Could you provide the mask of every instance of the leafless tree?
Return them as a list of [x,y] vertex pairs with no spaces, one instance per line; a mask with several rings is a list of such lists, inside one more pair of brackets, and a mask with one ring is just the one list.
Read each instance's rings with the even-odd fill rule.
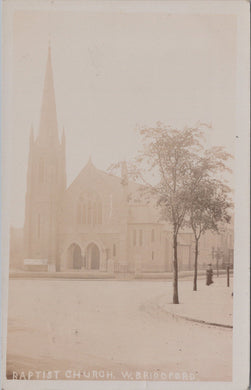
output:
[[194,269],[193,290],[197,291],[197,275],[199,248],[199,241],[202,235],[207,231],[219,232],[219,228],[222,223],[229,223],[231,219],[230,214],[230,210],[233,206],[230,197],[231,190],[219,175],[230,169],[226,166],[226,161],[232,157],[229,153],[225,152],[222,147],[214,147],[204,151],[203,156],[198,156],[192,161],[189,169],[190,173],[190,182],[191,188],[189,196],[190,197],[188,211],[188,224],[192,229],[195,241],[195,254]]
[[202,138],[202,131],[200,126],[192,127],[187,127],[181,130],[168,126],[158,122],[154,128],[139,128],[139,132],[142,139],[142,149],[129,168],[130,172],[134,175],[134,179],[142,184],[142,191],[148,195],[151,199],[155,199],[157,204],[161,209],[163,218],[171,223],[173,235],[173,304],[179,304],[178,287],[178,256],[177,252],[178,242],[178,233],[183,225],[185,216],[189,206],[188,199],[188,191],[190,191],[190,174],[189,167],[197,155],[201,152],[202,148],[201,142]]
[[[128,174],[141,185],[140,190],[150,199],[156,201],[156,205],[160,207],[162,218],[172,224],[173,256],[173,304],[179,304],[178,285],[178,234],[181,228],[189,223],[195,235],[197,244],[203,231],[216,229],[217,222],[228,217],[223,209],[218,210],[218,214],[213,208],[220,207],[220,203],[227,191],[225,185],[220,186],[220,182],[213,178],[214,173],[226,169],[224,161],[230,157],[222,148],[218,147],[207,150],[203,147],[203,131],[207,125],[199,122],[195,127],[186,127],[182,130],[157,122],[156,127],[142,127],[138,129],[142,142],[142,147],[136,158],[128,163]],[[209,183],[214,187],[214,196],[211,200],[211,225],[207,222],[202,229],[198,224],[196,218],[204,207],[199,195],[209,194]],[[111,165],[110,170],[115,170],[119,167],[120,163]],[[197,247],[196,264],[196,281],[197,275],[198,245]]]

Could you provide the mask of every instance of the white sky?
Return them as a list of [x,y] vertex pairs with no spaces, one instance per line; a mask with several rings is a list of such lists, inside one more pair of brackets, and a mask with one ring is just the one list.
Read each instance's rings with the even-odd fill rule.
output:
[[95,165],[101,169],[106,169],[112,162],[133,156],[139,147],[135,134],[136,124],[153,125],[158,121],[176,125],[193,124],[199,120],[212,122],[213,129],[208,132],[208,144],[224,145],[230,153],[234,153],[235,126],[236,40],[236,21],[234,16],[218,15],[205,16],[132,13],[115,12],[111,13],[69,12],[55,11],[49,13],[44,11],[17,11],[13,23],[13,96],[11,109],[13,113],[13,133],[11,179],[12,177],[11,221],[12,225],[22,227],[24,220],[24,211],[29,132],[32,123],[37,135],[49,38],[51,36],[52,58],[59,130],[65,127],[66,137],[67,179],[69,185],[86,163],[90,154]]

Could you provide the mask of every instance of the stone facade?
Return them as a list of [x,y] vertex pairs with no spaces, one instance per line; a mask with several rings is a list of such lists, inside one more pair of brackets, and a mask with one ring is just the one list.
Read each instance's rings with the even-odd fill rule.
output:
[[59,239],[60,269],[64,270],[72,268],[98,269],[102,271],[119,272],[133,272],[144,268],[150,271],[158,270],[162,271],[166,270],[162,248],[161,241],[165,225],[158,222],[158,216],[151,213],[147,204],[141,203],[136,205],[129,195],[137,192],[138,188],[136,184],[125,181],[121,178],[103,172],[94,167],[90,159],[87,164],[76,179],[65,192],[60,208],[59,225]]
[[[122,164],[121,177],[111,175],[96,168],[90,159],[77,177],[67,189],[66,186],[65,135],[59,141],[55,97],[51,59],[51,52],[49,47],[42,103],[40,123],[38,136],[35,140],[31,129],[28,169],[24,233],[24,259],[47,259],[49,271],[61,271],[74,270],[78,271],[119,272],[165,272],[172,271],[172,234],[168,224],[161,222],[156,207],[147,203],[140,194],[138,184],[128,181],[126,163]],[[191,232],[181,232],[179,239],[179,245],[178,249],[180,269],[192,269],[194,252],[193,247],[193,238]],[[211,255],[212,247],[211,243],[207,239],[207,263]]]

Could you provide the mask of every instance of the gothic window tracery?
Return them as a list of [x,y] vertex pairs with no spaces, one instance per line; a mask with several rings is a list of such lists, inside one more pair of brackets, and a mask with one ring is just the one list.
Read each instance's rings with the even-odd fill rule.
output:
[[100,196],[94,192],[87,192],[83,194],[82,193],[78,202],[77,211],[77,223],[83,225],[90,225],[94,226],[102,224],[102,202]]

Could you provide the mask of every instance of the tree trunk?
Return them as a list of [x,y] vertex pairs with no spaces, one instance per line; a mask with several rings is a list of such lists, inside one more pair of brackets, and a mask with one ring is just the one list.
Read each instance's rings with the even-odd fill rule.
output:
[[179,304],[178,291],[178,265],[177,246],[177,234],[173,234],[173,247],[174,251],[173,266],[173,304]]
[[194,271],[194,276],[193,287],[193,291],[197,291],[197,276],[198,260],[198,240],[199,239],[195,238],[195,254]]

